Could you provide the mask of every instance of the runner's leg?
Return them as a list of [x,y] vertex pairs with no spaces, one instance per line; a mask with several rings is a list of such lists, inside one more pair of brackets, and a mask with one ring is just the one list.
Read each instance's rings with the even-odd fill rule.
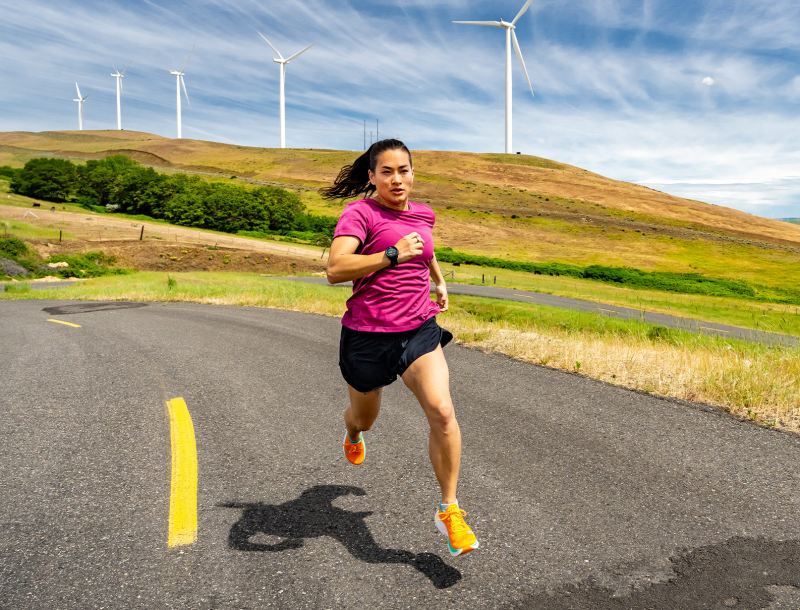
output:
[[382,387],[366,393],[356,390],[348,384],[348,389],[350,401],[350,405],[343,413],[345,425],[350,439],[353,440],[357,438],[359,433],[365,431],[369,430],[377,418],[379,413],[382,393]]
[[446,504],[456,502],[456,490],[460,467],[461,449],[461,436],[449,389],[449,371],[441,345],[434,350],[420,357],[411,364],[402,376],[404,383],[415,395],[424,411],[430,425],[429,444],[429,456],[442,493],[442,502]]

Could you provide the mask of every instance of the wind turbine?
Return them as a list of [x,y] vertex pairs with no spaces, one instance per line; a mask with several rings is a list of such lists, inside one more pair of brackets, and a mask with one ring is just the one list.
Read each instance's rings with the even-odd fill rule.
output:
[[512,153],[512,71],[511,48],[512,43],[528,83],[530,91],[533,95],[532,86],[515,32],[515,28],[518,21],[529,8],[533,0],[527,0],[523,6],[511,22],[507,22],[503,20],[497,21],[453,21],[453,23],[501,28],[505,29],[506,42],[505,61],[505,153]]
[[124,74],[125,70],[121,72],[115,68],[115,72],[110,75],[116,79],[116,100],[117,122],[117,130],[122,130],[121,119],[121,96],[122,88],[121,79],[124,78]]
[[284,58],[282,55],[262,33],[258,32],[261,37],[273,50],[278,56],[278,58],[273,58],[274,62],[279,64],[280,68],[279,103],[280,139],[280,148],[286,148],[285,133],[285,69],[287,64],[313,46],[313,44],[311,44],[287,58]]
[[176,77],[176,105],[177,127],[177,138],[182,139],[182,118],[181,97],[180,92],[182,87],[188,104],[190,105],[189,98],[184,79],[184,70],[195,49],[194,45],[189,53],[182,63],[182,67],[176,70],[169,70],[169,73]]
[[72,100],[78,103],[78,116],[79,130],[83,130],[83,103],[88,97],[82,97],[77,81],[75,84],[78,98]]
[[182,70],[170,70],[169,73],[176,76],[176,102],[177,124],[177,138],[182,139],[182,123],[181,100],[181,86],[182,88],[188,104],[190,103],[184,80],[184,72]]

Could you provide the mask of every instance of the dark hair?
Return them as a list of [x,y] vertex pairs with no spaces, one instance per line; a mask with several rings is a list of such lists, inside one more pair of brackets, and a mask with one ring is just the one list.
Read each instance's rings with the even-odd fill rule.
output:
[[332,186],[319,190],[323,197],[328,199],[347,198],[363,193],[369,197],[377,188],[369,182],[368,170],[375,171],[379,155],[383,152],[389,150],[403,150],[409,155],[409,159],[411,163],[411,152],[402,141],[395,139],[384,139],[374,143],[350,165],[346,165],[341,169]]

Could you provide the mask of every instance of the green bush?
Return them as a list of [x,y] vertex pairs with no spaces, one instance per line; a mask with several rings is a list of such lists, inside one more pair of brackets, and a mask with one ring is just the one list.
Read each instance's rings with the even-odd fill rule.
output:
[[77,184],[77,175],[75,167],[70,161],[53,158],[39,158],[28,161],[22,169],[15,172],[10,184],[12,192],[34,198],[50,201],[63,202],[70,198]]
[[22,240],[12,237],[0,237],[0,257],[7,258],[14,261],[29,271],[34,272],[39,269],[39,259],[36,253],[30,249]]
[[800,299],[800,295],[787,293],[785,297],[778,298],[759,295],[754,287],[743,281],[708,277],[695,273],[652,272],[626,267],[609,267],[598,265],[592,265],[585,267],[560,263],[538,263],[517,261],[467,254],[445,247],[436,249],[437,259],[444,262],[467,264],[530,272],[535,274],[574,277],[624,285],[634,287],[681,293],[715,296],[725,296],[784,302],[798,302],[790,299]]
[[112,275],[129,273],[124,269],[112,267],[116,260],[115,257],[107,255],[101,252],[87,252],[87,253],[75,255],[54,255],[47,260],[48,263],[63,262],[67,262],[69,266],[65,268],[48,269],[48,272],[65,278],[74,277],[82,278],[89,277],[98,277],[106,275]]
[[8,258],[15,259],[21,256],[27,256],[29,252],[27,245],[20,239],[13,237],[4,237],[0,239],[0,256]]

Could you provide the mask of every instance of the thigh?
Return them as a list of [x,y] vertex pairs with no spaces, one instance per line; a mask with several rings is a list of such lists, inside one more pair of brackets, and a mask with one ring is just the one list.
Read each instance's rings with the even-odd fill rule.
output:
[[373,416],[373,420],[376,417],[380,409],[382,393],[382,387],[365,393],[357,390],[348,384],[348,390],[351,407],[356,414],[360,416]]
[[452,403],[449,386],[449,370],[441,345],[434,350],[419,357],[406,369],[402,376],[404,383],[415,395],[420,404],[427,414],[432,410],[452,409]]

